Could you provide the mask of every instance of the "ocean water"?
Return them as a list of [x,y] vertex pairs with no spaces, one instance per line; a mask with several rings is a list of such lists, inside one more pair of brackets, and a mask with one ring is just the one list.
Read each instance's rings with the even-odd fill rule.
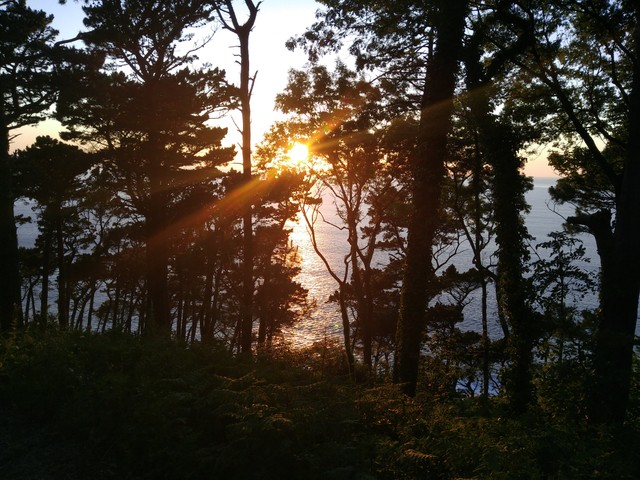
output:
[[[336,303],[328,303],[328,298],[337,288],[337,283],[328,272],[328,267],[341,278],[345,271],[344,257],[347,249],[347,235],[345,231],[338,228],[339,224],[335,212],[335,207],[330,199],[325,199],[321,209],[325,222],[320,219],[316,225],[316,235],[320,252],[324,255],[324,260],[314,251],[305,223],[301,220],[290,225],[292,229],[291,239],[298,249],[303,268],[297,279],[309,290],[309,296],[316,301],[317,306],[313,313],[286,333],[293,346],[305,346],[327,338],[340,339],[342,329],[339,311]],[[533,190],[527,193],[527,200],[532,209],[526,216],[526,222],[529,232],[534,238],[530,243],[534,258],[536,245],[547,240],[550,232],[562,230],[562,225],[567,216],[573,215],[573,207],[566,205],[555,205],[551,203],[547,189],[555,183],[554,178],[535,178]],[[461,325],[462,329],[479,331],[481,327],[480,304],[479,294],[472,294],[464,311],[465,320]],[[594,238],[586,233],[577,236],[583,243],[591,261],[580,265],[584,269],[595,274],[599,267]],[[20,246],[33,247],[38,232],[36,224],[32,222],[19,226],[18,232]],[[499,337],[501,333],[498,322],[493,287],[489,287],[489,333],[494,337]],[[457,268],[462,272],[471,266],[471,252],[463,247],[454,262]],[[31,202],[18,201],[15,206],[16,215],[32,216]],[[592,309],[597,306],[597,295],[589,295],[576,304],[580,308]],[[383,253],[374,258],[374,263],[384,264],[387,258]],[[53,297],[49,304],[55,309]],[[538,251],[542,256],[547,254],[543,251]],[[50,286],[55,289],[55,282]],[[55,296],[55,290],[50,295]]]
[[[340,339],[342,329],[339,311],[336,304],[327,302],[328,298],[337,288],[338,284],[327,272],[327,265],[340,276],[344,274],[344,256],[346,252],[346,232],[336,227],[335,206],[327,198],[321,208],[322,215],[328,222],[317,221],[316,234],[319,249],[325,257],[326,263],[317,255],[313,248],[304,222],[292,223],[292,239],[298,246],[302,262],[302,271],[298,279],[309,291],[309,295],[317,301],[317,307],[313,315],[296,325],[291,331],[293,345],[307,345],[328,338]],[[527,193],[526,199],[531,208],[525,219],[528,230],[534,239],[530,242],[533,260],[537,255],[548,256],[547,252],[536,248],[537,244],[547,241],[549,233],[562,230],[562,226],[567,216],[573,215],[573,207],[566,205],[556,205],[552,203],[548,191],[549,187],[555,184],[555,178],[534,178],[534,189]],[[479,291],[471,295],[464,311],[464,320],[460,326],[462,330],[481,331],[481,308]],[[590,261],[580,263],[580,267],[595,274],[598,270],[599,265],[594,238],[586,233],[575,236],[583,242]],[[489,285],[488,323],[490,336],[497,338],[502,335],[497,316],[494,287]],[[453,262],[460,272],[472,267],[472,256],[470,251],[463,246]],[[592,293],[575,304],[580,309],[594,309],[597,305],[597,296]],[[379,261],[384,262],[386,257],[380,254]]]

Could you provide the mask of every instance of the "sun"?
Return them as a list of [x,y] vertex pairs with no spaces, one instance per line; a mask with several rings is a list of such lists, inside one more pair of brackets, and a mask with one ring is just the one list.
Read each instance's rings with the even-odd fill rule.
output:
[[281,155],[276,164],[277,168],[282,171],[292,171],[314,176],[324,174],[330,170],[330,165],[322,157],[311,152],[307,144],[300,142],[294,142],[288,150]]
[[303,143],[295,142],[287,154],[290,165],[294,167],[304,167],[309,163],[309,159],[310,155],[308,146]]

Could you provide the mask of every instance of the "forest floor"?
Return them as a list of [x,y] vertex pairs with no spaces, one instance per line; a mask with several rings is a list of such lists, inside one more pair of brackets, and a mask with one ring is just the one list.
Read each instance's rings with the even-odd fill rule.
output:
[[152,341],[115,333],[99,335],[48,333],[44,334],[22,333],[0,341],[0,478],[8,479],[387,479],[640,478],[640,432],[637,419],[622,427],[593,426],[559,408],[537,407],[524,416],[509,416],[498,395],[485,405],[475,398],[423,391],[414,399],[406,398],[389,382],[355,383],[344,375],[340,351],[326,346],[296,351],[277,350],[256,359],[237,357],[208,345],[187,346],[168,341]]

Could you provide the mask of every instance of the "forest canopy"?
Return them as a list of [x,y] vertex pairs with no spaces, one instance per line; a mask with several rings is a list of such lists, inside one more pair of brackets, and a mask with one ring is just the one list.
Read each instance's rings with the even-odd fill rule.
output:
[[[21,0],[0,0],[0,301],[0,329],[7,357],[17,336],[60,330],[70,335],[123,334],[151,343],[167,341],[215,351],[224,350],[246,363],[287,349],[297,324],[312,318],[318,302],[335,304],[339,356],[335,372],[353,384],[395,388],[392,398],[429,398],[429,402],[469,401],[487,416],[495,403],[515,418],[534,413],[547,420],[637,428],[637,330],[640,269],[640,7],[636,2],[607,0],[499,1],[398,1],[320,0],[314,24],[303,26],[285,47],[305,54],[308,63],[291,71],[276,98],[272,125],[261,139],[252,130],[254,87],[261,79],[252,68],[252,34],[269,2],[218,0],[81,0],[85,23],[76,38],[59,38],[50,15]],[[554,201],[575,209],[562,228],[534,249],[526,221],[532,179],[523,174],[528,150],[550,144],[549,163],[560,176],[549,192]],[[290,235],[294,224],[302,225],[332,287],[327,298],[314,299],[298,277],[305,263]],[[209,36],[222,29],[233,36],[239,75],[198,59],[203,52],[216,59]],[[51,118],[61,123],[60,139],[42,135],[26,148],[12,149],[17,129]],[[341,231],[341,265],[337,269],[319,238],[327,224]],[[583,269],[586,253],[577,233],[594,237],[596,276]],[[16,227],[29,220],[38,226],[34,245],[20,246]],[[33,205],[31,219],[14,215],[19,200]],[[221,123],[233,117],[239,143]],[[580,300],[589,294],[597,298],[597,308],[587,308]],[[472,295],[482,307],[473,313],[464,309]],[[495,311],[499,334],[489,332],[490,312]],[[323,355],[320,343],[308,348],[308,356]],[[464,249],[468,254],[464,269],[457,260]]]

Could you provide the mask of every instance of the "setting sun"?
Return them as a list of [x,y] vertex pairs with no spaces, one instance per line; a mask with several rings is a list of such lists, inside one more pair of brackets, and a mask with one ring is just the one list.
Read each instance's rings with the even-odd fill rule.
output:
[[309,150],[306,144],[296,142],[293,146],[289,151],[287,155],[292,166],[303,166],[307,164],[309,160]]
[[299,172],[314,173],[316,174],[326,172],[330,169],[330,165],[321,157],[311,153],[307,144],[300,142],[295,142],[292,146],[283,156],[279,161],[279,165],[281,169],[291,169]]

